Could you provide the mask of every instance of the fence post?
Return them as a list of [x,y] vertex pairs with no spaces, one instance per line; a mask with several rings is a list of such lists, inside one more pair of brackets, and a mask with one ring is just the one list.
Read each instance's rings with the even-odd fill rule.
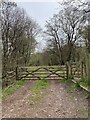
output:
[[18,80],[18,66],[16,66],[16,71],[15,69],[16,75],[16,80]]
[[88,76],[87,75],[87,68],[86,61],[84,61],[83,63],[84,67],[83,65],[84,69],[84,77]]
[[83,78],[83,65],[84,65],[82,60],[81,65],[81,75]]
[[66,79],[68,79],[69,75],[68,63],[67,61],[66,66]]
[[72,63],[70,62],[69,69],[69,73],[71,79],[72,77]]

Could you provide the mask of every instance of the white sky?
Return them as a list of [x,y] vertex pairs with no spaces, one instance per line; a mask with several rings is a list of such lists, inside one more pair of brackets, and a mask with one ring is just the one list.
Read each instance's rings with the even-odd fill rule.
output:
[[[16,2],[18,0],[13,0],[18,4],[18,6],[22,7],[20,8],[24,8],[24,9],[28,15],[32,18],[39,24],[42,29],[44,29],[44,26],[46,22],[46,20],[49,20],[53,15],[53,14],[58,12],[59,10],[58,11],[59,5],[58,3],[54,1],[55,2],[26,2],[24,1],[26,0],[21,0],[25,2]],[[39,37],[38,42],[39,40],[39,43],[37,47],[37,48],[40,52],[44,47],[45,45],[45,41],[41,38],[43,37]]]
[[[47,19],[48,20],[54,15],[52,14],[58,13],[58,12],[60,9],[60,4],[59,6],[58,2],[62,2],[64,0],[10,0],[16,2],[21,8],[25,8],[24,9],[28,15],[29,16],[35,20],[40,26],[43,30],[45,27],[44,28]],[[41,51],[45,46],[45,42],[46,43],[44,39],[41,38],[43,37],[39,37],[38,40],[39,44],[37,46],[37,50]]]
[[24,8],[28,15],[31,17],[35,20],[36,20],[37,24],[38,22],[40,26],[44,28],[44,27],[46,20],[48,20],[51,16],[52,18],[53,14],[58,12],[58,8],[59,4],[56,2],[19,2],[17,3],[20,7]]
[[[58,13],[59,9],[60,11],[60,7],[58,3],[58,2],[62,2],[64,0],[11,0],[9,1],[13,1],[16,2],[21,8],[25,8],[24,9],[28,15],[36,21],[41,27],[41,28],[45,29],[44,28],[46,21],[47,20],[48,20],[54,15],[52,14]],[[37,46],[40,51],[41,48],[42,50],[45,45],[44,39],[43,41],[42,38],[40,38],[38,39],[39,43],[38,46]]]
[[58,2],[59,1],[59,2],[63,0],[11,0],[11,1],[20,2]]

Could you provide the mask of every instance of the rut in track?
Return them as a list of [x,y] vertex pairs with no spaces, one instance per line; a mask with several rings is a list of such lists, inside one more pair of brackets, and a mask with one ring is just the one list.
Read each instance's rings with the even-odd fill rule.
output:
[[34,117],[41,118],[78,118],[79,117],[83,118],[87,118],[88,116],[88,101],[85,97],[84,91],[82,91],[76,90],[70,93],[67,91],[70,86],[69,86],[64,83],[60,83],[59,81],[58,81],[53,80],[49,81],[49,87],[46,89],[42,91],[42,98],[38,103],[34,104],[30,104],[30,98],[32,95],[31,91],[30,90],[34,85],[35,81],[27,81],[27,82],[23,87],[19,89],[5,101],[3,101],[3,118],[15,118],[13,117],[20,118],[24,118],[22,117],[31,118],[36,118]]

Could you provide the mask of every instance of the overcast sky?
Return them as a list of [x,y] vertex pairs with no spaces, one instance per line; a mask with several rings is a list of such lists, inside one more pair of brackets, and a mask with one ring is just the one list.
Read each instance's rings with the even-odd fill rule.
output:
[[32,17],[32,18],[38,22],[36,23],[40,23],[39,24],[43,29],[46,21],[47,20],[51,17],[54,15],[53,14],[58,12],[58,8],[59,4],[56,2],[18,2],[18,4],[19,6],[24,8],[28,15]]
[[[58,9],[59,5],[58,2],[54,2],[56,1],[52,2],[17,2],[17,3],[20,7],[25,9],[26,13],[38,23],[43,30],[44,28],[44,26],[46,22],[46,20],[48,20],[52,17],[54,13],[57,13],[59,8]],[[45,43],[44,38],[43,40],[41,36],[38,40],[39,44],[38,43],[37,48],[40,52],[45,46]]]
[[[28,15],[29,16],[35,20],[40,26],[43,30],[44,28],[44,27],[47,19],[48,21],[53,15],[53,14],[58,12],[59,10],[59,5],[57,0],[48,0],[50,1],[46,0],[10,0],[16,2],[18,5],[19,6],[22,8],[24,8],[24,9]],[[41,36],[38,40],[39,44],[38,43],[37,48],[40,52],[45,46],[45,41]]]

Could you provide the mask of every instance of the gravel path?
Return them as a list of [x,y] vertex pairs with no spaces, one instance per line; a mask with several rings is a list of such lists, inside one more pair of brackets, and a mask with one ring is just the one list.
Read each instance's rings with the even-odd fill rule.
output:
[[30,90],[34,85],[35,82],[29,81],[28,81],[26,85],[25,85],[21,88],[18,90],[5,101],[3,101],[3,118],[15,118],[13,117],[20,118],[25,118],[23,117],[30,118],[36,118],[34,117],[41,118],[87,118],[88,116],[88,101],[85,97],[85,95],[84,91],[77,90],[73,90],[73,92],[68,89],[72,86],[61,83],[58,81],[52,80],[50,81],[49,82],[49,87],[45,90],[43,90],[41,94],[42,94],[42,98],[36,103],[31,104],[30,102],[30,98],[32,95],[31,91]]

